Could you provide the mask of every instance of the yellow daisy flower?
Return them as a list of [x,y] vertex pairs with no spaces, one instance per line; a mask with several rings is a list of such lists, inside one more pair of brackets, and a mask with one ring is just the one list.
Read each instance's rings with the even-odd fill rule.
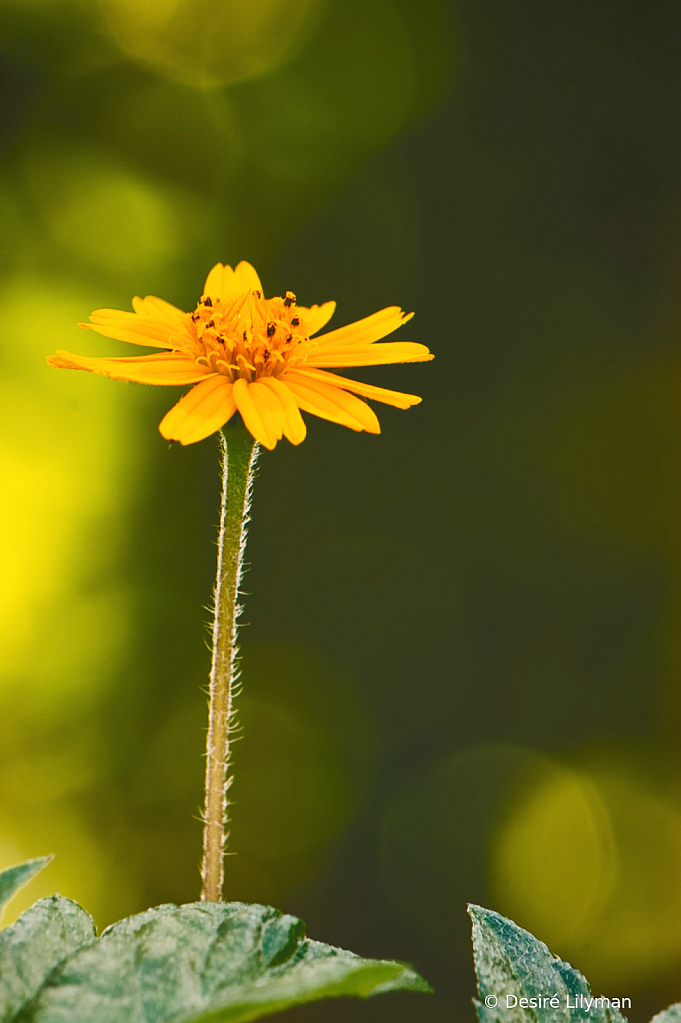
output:
[[381,433],[375,413],[362,398],[369,398],[404,409],[421,402],[419,397],[364,384],[327,371],[334,368],[432,360],[427,346],[409,342],[374,344],[412,318],[397,307],[389,307],[355,323],[313,338],[334,314],[335,301],[309,308],[297,305],[294,293],[265,300],[259,277],[251,264],[242,261],[235,269],[218,263],[209,273],[202,297],[193,313],[187,313],[156,297],[133,298],[133,312],[97,309],[83,327],[117,340],[166,349],[160,353],[128,358],[92,358],[61,351],[47,361],[59,368],[83,369],[115,379],[162,385],[195,385],[166,415],[158,427],[163,437],[185,445],[199,441],[221,428],[238,410],[247,429],[259,443],[272,450],[282,435],[297,445],[307,436],[300,409],[358,431]]

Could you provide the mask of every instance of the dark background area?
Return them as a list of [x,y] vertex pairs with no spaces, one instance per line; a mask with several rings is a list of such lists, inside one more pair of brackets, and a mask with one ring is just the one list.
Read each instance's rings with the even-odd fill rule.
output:
[[151,905],[198,898],[208,612],[214,569],[219,472],[216,439],[169,450],[155,427],[178,393],[48,370],[44,357],[58,347],[90,354],[125,354],[123,345],[76,329],[95,307],[128,308],[133,294],[155,294],[190,310],[213,263],[253,261],[268,295],[293,290],[303,304],[337,299],[336,326],[395,303],[417,314],[398,337],[429,345],[434,363],[355,370],[347,375],[424,396],[408,413],[380,407],[380,438],[310,419],[305,444],[261,453],[249,543],[241,711],[226,897],[274,904],[305,919],[311,936],[367,955],[413,962],[437,993],[322,1004],[288,1012],[290,1021],[472,1020],[474,986],[465,903],[478,902],[512,916],[585,973],[597,994],[632,997],[634,1023],[681,999],[680,510],[681,9],[673,3],[390,0],[250,5],[261,18],[251,33],[234,3],[127,4],[127,0],[1,0],[0,5],[0,332],[0,463],[6,488],[0,520],[5,581],[0,612],[0,866],[54,850],[57,860],[10,909],[56,890],[81,901],[101,926]]

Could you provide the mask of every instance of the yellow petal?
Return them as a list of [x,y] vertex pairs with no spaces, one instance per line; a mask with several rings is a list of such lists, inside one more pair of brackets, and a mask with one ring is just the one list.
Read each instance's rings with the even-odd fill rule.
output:
[[241,261],[234,270],[228,265],[217,264],[208,275],[204,289],[204,294],[219,299],[224,302],[233,300],[246,291],[253,290],[258,290],[262,293],[262,286],[259,278],[255,270],[249,263]]
[[[361,425],[361,428],[371,433],[380,434],[380,425],[372,408],[365,402],[351,394],[337,387],[322,382],[304,378],[302,383],[313,390],[316,396],[336,405]],[[296,383],[301,382],[296,378]],[[293,374],[294,380],[297,375]]]
[[346,367],[429,361],[434,358],[425,345],[412,342],[389,342],[383,344],[362,346],[358,348],[353,346],[331,348],[327,350],[321,346],[312,352],[306,364],[311,367]]
[[183,445],[198,442],[221,428],[237,410],[233,395],[233,385],[225,376],[215,375],[201,382],[181,398],[179,402],[169,411],[159,425],[159,430],[165,439],[178,441]]
[[83,369],[114,379],[161,385],[178,385],[195,383],[212,374],[210,370],[197,365],[193,360],[170,354],[163,353],[131,358],[94,358],[76,355],[65,351],[58,351],[55,356],[48,357],[48,364],[60,368]]
[[414,314],[406,314],[397,306],[383,309],[361,320],[329,332],[318,339],[320,348],[327,345],[331,346],[342,345],[370,344],[386,336],[410,320]]
[[[152,296],[147,296],[143,299],[135,297],[132,303],[136,313],[141,316],[145,316],[151,318],[164,320],[172,324],[182,321],[187,316],[185,312],[162,299]],[[105,310],[99,310],[95,312],[105,312]]]
[[334,314],[336,307],[336,302],[330,301],[325,303],[321,306],[315,305],[309,308],[297,305],[296,308],[301,315],[301,331],[309,337],[324,327]]
[[286,384],[292,392],[300,409],[311,413],[325,419],[338,423],[358,432],[365,429],[362,420],[349,412],[336,401],[331,399],[308,381],[294,379],[287,375]]
[[[329,398],[333,392],[333,400],[361,422],[366,432],[377,434],[381,433],[380,423],[373,409],[364,401],[352,394],[337,388],[330,388]],[[326,385],[314,384],[315,388],[319,393],[319,388]]]
[[106,337],[149,347],[162,347],[169,348],[179,347],[180,343],[176,336],[177,328],[147,320],[133,321],[116,321],[112,320],[101,323],[84,323],[78,324],[85,329],[90,329]]
[[224,277],[226,269],[231,271],[231,267],[226,267],[219,263],[212,268],[207,277],[202,294],[223,300],[224,292]]
[[237,295],[247,290],[259,290],[262,296],[263,292],[262,284],[259,277],[253,266],[249,263],[245,261],[241,261],[234,269],[234,279],[237,290],[236,291]]
[[282,405],[284,418],[283,427],[283,433],[292,444],[299,445],[306,437],[306,426],[293,393],[281,380],[271,377],[262,377],[259,383],[270,388],[279,399]]
[[402,392],[398,392],[346,378],[326,371],[305,366],[296,368],[295,373],[301,378],[307,378],[310,382],[315,381],[331,384],[360,395],[402,409],[406,409],[421,402],[420,397]]
[[242,378],[238,378],[234,384],[233,393],[236,404],[246,427],[256,440],[272,451],[276,445],[277,439],[271,436],[262,420],[259,410],[250,392],[249,384]]
[[248,390],[259,413],[261,419],[271,439],[280,440],[283,434],[284,420],[284,411],[281,403],[273,391],[257,381],[248,384]]
[[96,310],[91,314],[89,323],[79,325],[87,329],[91,329],[105,336],[132,343],[151,346],[172,348],[178,346],[173,341],[173,335],[186,334],[187,314],[161,299],[148,295],[145,299],[134,297],[133,304],[134,312],[104,308]]
[[[123,323],[127,321],[139,321],[141,315],[136,311],[122,310],[107,308],[102,308],[94,310],[90,316],[91,320],[102,323],[114,320],[119,321]],[[132,301],[133,306],[135,310],[143,300],[135,296]]]

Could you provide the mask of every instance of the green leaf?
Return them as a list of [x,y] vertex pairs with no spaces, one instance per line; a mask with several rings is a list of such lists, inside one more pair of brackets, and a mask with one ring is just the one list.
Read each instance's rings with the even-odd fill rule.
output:
[[[623,1023],[624,1019],[617,1006],[610,1005],[607,998],[594,1000],[587,982],[581,973],[552,954],[547,946],[511,921],[492,911],[471,904],[469,911],[473,924],[473,949],[480,1001],[474,1000],[480,1023],[535,1023],[539,1017],[543,1023],[582,1023],[587,1016],[591,1023]],[[681,1023],[681,1020],[670,1019],[664,1023]],[[541,1005],[529,1001],[541,998]],[[529,1004],[522,1006],[521,999],[526,999]],[[497,1005],[489,1003],[496,998]]]
[[651,1023],[681,1023],[681,1002],[679,1003],[674,1003],[665,1010],[657,1014],[652,1018]]
[[49,898],[40,900],[22,914],[14,924],[0,931],[0,1023],[7,1023],[30,1018],[21,1012],[33,1001],[58,966],[85,945],[95,941],[94,925],[89,915],[74,902],[56,895]]
[[0,911],[16,892],[52,860],[52,855],[33,859],[21,864],[0,871]]
[[427,983],[412,970],[397,962],[369,960],[306,938],[302,922],[268,907],[238,903],[198,903],[180,907],[164,905],[110,926],[95,943],[81,949],[60,965],[40,987],[33,1002],[21,1017],[0,1016],[0,1023],[16,1018],[16,1023],[164,1023],[244,1023],[306,1001],[342,995],[365,997],[393,990],[430,991]]

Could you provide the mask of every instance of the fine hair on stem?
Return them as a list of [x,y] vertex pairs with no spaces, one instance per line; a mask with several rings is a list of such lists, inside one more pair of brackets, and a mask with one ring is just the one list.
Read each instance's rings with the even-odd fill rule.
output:
[[244,559],[255,465],[260,447],[243,425],[239,424],[219,432],[222,458],[222,492],[218,547],[218,563],[214,597],[214,616],[212,634],[212,658],[209,695],[209,721],[207,737],[203,859],[201,874],[203,882],[201,897],[203,901],[219,902],[223,896],[225,847],[228,834],[228,790],[232,782],[229,772],[231,764],[231,734],[234,729],[234,701],[238,676],[238,654],[237,639],[238,619],[242,609],[239,603],[239,591],[244,568]]

